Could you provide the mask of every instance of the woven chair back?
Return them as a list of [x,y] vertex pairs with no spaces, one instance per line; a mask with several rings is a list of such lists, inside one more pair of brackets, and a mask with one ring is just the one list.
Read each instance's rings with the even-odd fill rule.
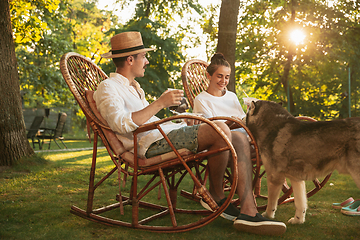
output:
[[61,62],[61,67],[63,76],[72,93],[79,104],[84,113],[92,118],[97,118],[90,109],[86,101],[85,91],[90,90],[95,91],[100,82],[108,78],[108,76],[94,63],[88,58],[76,53],[71,52],[63,55]]
[[203,91],[207,90],[209,83],[209,82],[206,76],[206,69],[208,65],[208,63],[204,61],[196,59],[194,59],[187,62],[186,62],[182,69],[182,73],[181,73],[183,85],[186,95],[190,104],[193,109],[194,105],[194,101],[195,97]]

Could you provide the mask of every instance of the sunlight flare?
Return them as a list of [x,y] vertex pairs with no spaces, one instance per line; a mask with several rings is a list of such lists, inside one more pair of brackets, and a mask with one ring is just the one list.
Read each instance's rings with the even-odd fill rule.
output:
[[290,32],[290,40],[297,45],[302,44],[306,36],[304,32],[305,31],[303,31],[299,29],[296,29]]

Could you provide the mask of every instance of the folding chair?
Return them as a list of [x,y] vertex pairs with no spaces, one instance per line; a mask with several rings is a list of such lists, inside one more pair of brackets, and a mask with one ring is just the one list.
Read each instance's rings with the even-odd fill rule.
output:
[[[183,87],[189,102],[192,108],[194,107],[194,101],[195,97],[203,91],[207,90],[209,83],[206,74],[206,70],[208,63],[202,60],[197,59],[193,59],[186,62],[183,67],[181,75],[182,79]],[[259,151],[257,146],[256,141],[251,133],[245,125],[241,122],[234,119],[232,128],[241,127],[245,129],[249,136],[252,149],[253,175],[253,181],[254,193],[255,197],[258,197],[266,199],[267,197],[261,194],[261,180],[264,176],[266,172],[264,169],[260,169],[262,164]],[[285,180],[282,191],[283,193],[278,200],[278,204],[286,203],[294,200],[291,196],[293,191],[291,186],[290,188]],[[307,193],[307,197],[310,197],[320,190],[327,182],[331,175],[331,173],[322,180],[315,179],[313,182],[314,188]],[[307,121],[317,121],[309,117],[302,116],[296,118]],[[266,210],[266,203],[265,205],[258,206],[259,210]],[[210,118],[210,120],[219,119],[218,117],[214,118]],[[234,202],[239,204],[239,201]]]
[[[106,74],[89,59],[75,53],[67,53],[61,58],[60,67],[64,78],[75,98],[85,115],[94,134],[92,163],[91,168],[87,204],[85,210],[75,206],[71,206],[71,212],[86,219],[110,225],[123,226],[161,232],[183,232],[201,227],[211,222],[225,210],[234,195],[237,181],[237,159],[235,151],[231,143],[224,133],[210,120],[192,115],[174,116],[141,126],[133,132],[134,142],[134,153],[127,151],[97,110],[96,105],[92,96],[99,83],[107,78]],[[217,150],[205,151],[195,154],[186,149],[176,150],[162,130],[161,123],[177,120],[183,118],[198,119],[210,125],[226,143],[226,147]],[[230,150],[232,162],[234,164],[233,181],[225,203],[219,208],[206,188],[198,168],[208,155]],[[158,129],[173,149],[173,152],[147,159],[139,158],[137,154],[137,134],[153,129]],[[97,146],[98,136],[102,140],[114,166],[108,173],[104,174],[96,169],[97,157]],[[177,199],[178,189],[189,186],[188,181],[196,186],[197,192],[209,205],[213,211],[203,210],[199,204],[185,198]],[[104,201],[101,197],[101,190],[104,182],[116,173],[119,187],[112,203],[103,206]],[[124,179],[131,177],[131,184],[128,197],[124,195]],[[159,200],[150,194],[157,193],[156,187],[162,188],[165,201]],[[188,214],[196,215],[190,218]],[[95,209],[95,205],[100,207]],[[95,191],[97,196],[95,200]],[[116,209],[119,211],[110,211]]]
[[62,136],[65,125],[66,120],[67,118],[67,114],[64,112],[58,114],[58,119],[56,125],[56,126],[54,129],[50,128],[41,128],[39,129],[44,131],[39,135],[36,137],[40,140],[42,140],[41,142],[41,146],[43,146],[45,138],[49,140],[49,144],[48,149],[50,149],[51,141],[52,139],[56,144],[61,150],[61,148],[59,144],[58,144],[56,140],[60,140],[66,149],[67,147],[63,141],[64,139],[64,137]]
[[41,125],[44,118],[44,116],[35,116],[33,121],[29,129],[27,129],[27,139],[31,139],[32,141],[33,149],[35,149],[35,143],[39,145],[39,149],[42,149],[42,147],[41,143],[39,139],[36,139],[37,136]]

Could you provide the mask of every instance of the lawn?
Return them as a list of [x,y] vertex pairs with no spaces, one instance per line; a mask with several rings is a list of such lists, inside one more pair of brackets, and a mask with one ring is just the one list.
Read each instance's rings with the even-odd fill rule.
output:
[[[0,239],[164,239],[233,239],[237,238],[248,239],[360,239],[360,217],[352,217],[341,214],[339,210],[331,209],[331,203],[345,200],[349,197],[360,198],[360,191],[349,176],[338,175],[335,171],[325,187],[309,199],[309,206],[305,223],[301,225],[289,225],[286,233],[279,237],[260,236],[239,232],[234,229],[229,221],[219,218],[202,228],[184,233],[169,234],[148,232],[121,227],[112,227],[88,221],[71,214],[69,210],[72,204],[84,208],[87,197],[87,191],[92,152],[90,149],[82,151],[42,151],[37,154],[43,157],[46,161],[36,159],[26,164],[12,168],[0,168]],[[276,219],[285,222],[294,215],[295,210],[294,203],[279,205]],[[104,149],[100,149],[98,157],[98,170],[105,172],[114,166]],[[111,179],[106,183],[103,193],[104,199],[113,198],[117,192],[117,184],[116,179]],[[66,145],[70,148],[84,148],[91,147],[90,143],[83,141],[66,141]],[[51,149],[59,149],[53,142]]]

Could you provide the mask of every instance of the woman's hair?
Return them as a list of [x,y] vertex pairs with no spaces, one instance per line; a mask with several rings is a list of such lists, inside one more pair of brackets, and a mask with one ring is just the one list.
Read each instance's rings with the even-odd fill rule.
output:
[[212,56],[211,61],[211,62],[208,66],[206,70],[210,75],[211,76],[213,75],[216,70],[217,70],[219,66],[225,66],[230,68],[230,65],[228,61],[227,61],[222,53],[216,53]]

